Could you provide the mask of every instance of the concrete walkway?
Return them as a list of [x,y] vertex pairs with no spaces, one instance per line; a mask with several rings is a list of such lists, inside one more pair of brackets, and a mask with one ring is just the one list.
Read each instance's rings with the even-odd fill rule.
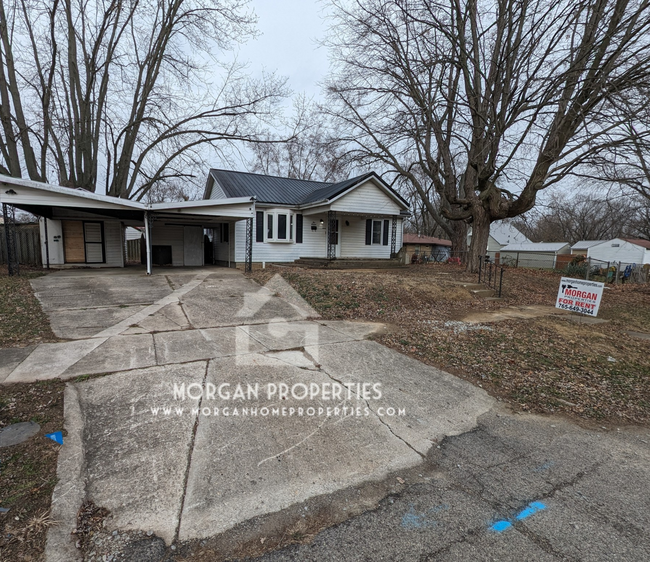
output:
[[126,272],[62,272],[34,280],[34,286],[58,336],[70,341],[41,345],[13,357],[4,382],[27,382],[51,378],[74,379],[65,391],[65,442],[59,456],[58,483],[53,496],[52,518],[62,523],[49,529],[46,560],[70,562],[81,558],[71,535],[79,506],[87,499],[111,511],[103,533],[133,534],[146,531],[170,544],[183,544],[231,533],[253,541],[273,531],[281,533],[308,515],[337,522],[374,506],[391,489],[382,485],[390,475],[420,467],[433,446],[445,437],[474,429],[478,416],[490,410],[494,401],[479,388],[365,339],[378,325],[324,321],[278,276],[263,288],[234,271],[225,269],[159,271],[152,278]]

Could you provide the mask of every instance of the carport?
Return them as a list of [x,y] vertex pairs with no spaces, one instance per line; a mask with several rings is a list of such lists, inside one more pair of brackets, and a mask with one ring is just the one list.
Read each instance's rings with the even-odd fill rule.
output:
[[[96,194],[80,188],[74,189],[0,175],[0,195],[7,232],[7,255],[16,261],[15,241],[10,234],[15,226],[15,208],[41,217],[41,248],[44,267],[124,267],[124,231],[127,226],[144,228],[147,274],[151,274],[152,265],[204,266],[204,232],[209,229],[214,237],[231,229],[231,225],[242,220],[246,220],[246,269],[250,270],[252,259],[252,220],[254,213],[255,199],[251,197],[149,204]],[[10,271],[16,263],[9,259]]]

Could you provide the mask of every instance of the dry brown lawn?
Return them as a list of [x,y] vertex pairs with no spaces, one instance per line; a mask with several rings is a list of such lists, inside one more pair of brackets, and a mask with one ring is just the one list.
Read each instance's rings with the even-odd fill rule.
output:
[[574,323],[567,314],[471,323],[462,320],[477,313],[496,313],[505,308],[535,306],[554,307],[560,275],[552,272],[512,268],[505,273],[503,301],[491,301],[475,297],[458,285],[460,281],[477,281],[457,266],[431,264],[384,271],[334,271],[271,267],[252,274],[261,284],[278,272],[325,318],[386,322],[392,329],[376,338],[380,343],[469,380],[521,410],[551,413],[563,413],[588,421],[647,424],[650,419],[650,341],[630,337],[627,331],[650,332],[650,285],[625,285],[606,288],[599,316],[609,322],[597,325]]

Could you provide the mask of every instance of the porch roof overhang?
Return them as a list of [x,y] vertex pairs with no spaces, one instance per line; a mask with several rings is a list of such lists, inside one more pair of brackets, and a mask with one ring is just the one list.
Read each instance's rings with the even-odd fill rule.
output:
[[217,222],[226,222],[253,218],[255,198],[249,197],[225,199],[216,201],[208,200],[165,203],[145,203],[96,194],[82,189],[74,189],[0,175],[0,203],[12,205],[19,209],[41,216],[53,218],[55,209],[67,209],[121,220],[132,225],[143,225],[145,213],[155,216],[157,220],[173,223],[200,225],[207,227]]

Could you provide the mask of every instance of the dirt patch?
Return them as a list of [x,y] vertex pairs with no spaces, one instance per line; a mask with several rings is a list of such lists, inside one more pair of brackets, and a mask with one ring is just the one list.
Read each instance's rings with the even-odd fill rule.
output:
[[21,347],[37,343],[58,341],[51,329],[49,321],[34,293],[29,280],[44,275],[43,270],[27,270],[21,267],[21,275],[9,277],[5,266],[0,266],[0,348]]
[[44,551],[47,528],[55,523],[49,517],[51,497],[56,481],[56,467],[60,446],[44,436],[63,429],[63,395],[64,383],[57,381],[44,381],[28,385],[20,384],[0,386],[0,429],[14,423],[33,421],[41,426],[38,433],[23,443],[0,449],[0,507],[10,510],[0,516],[0,560],[14,562],[41,560]]
[[459,298],[447,289],[452,283],[477,281],[457,266],[431,264],[371,273],[275,268],[252,274],[261,283],[278,272],[326,319],[355,319],[389,324],[392,328],[389,333],[373,336],[378,342],[470,381],[507,402],[516,410],[546,413],[560,413],[586,421],[609,421],[618,425],[650,422],[650,341],[628,336],[629,331],[646,332],[650,322],[650,285],[624,285],[607,287],[598,317],[608,321],[601,324],[575,323],[553,307],[561,275],[555,272],[508,268],[504,277],[503,300],[491,301],[475,297]]
[[487,312],[473,312],[466,315],[460,320],[471,323],[478,323],[497,322],[505,320],[520,319],[528,319],[549,316],[567,315],[569,313],[551,306],[536,305],[531,306],[515,307],[509,307]]

